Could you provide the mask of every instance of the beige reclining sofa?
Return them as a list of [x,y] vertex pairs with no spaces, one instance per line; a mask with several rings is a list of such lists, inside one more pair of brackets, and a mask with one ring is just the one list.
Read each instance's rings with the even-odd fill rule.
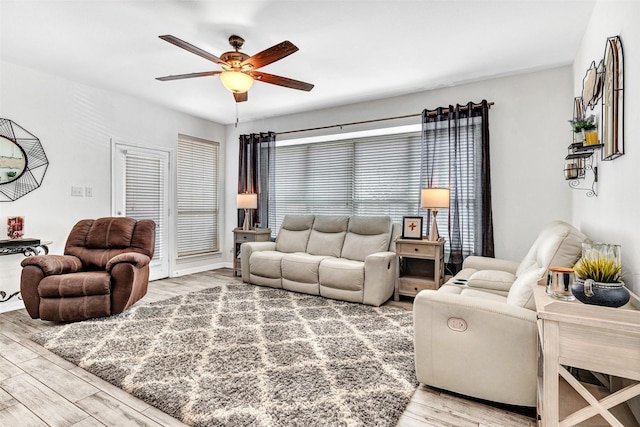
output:
[[242,282],[316,295],[320,295],[329,298],[378,306],[388,300],[393,294],[396,271],[395,240],[400,232],[400,225],[392,223],[391,217],[386,216],[287,215],[284,219],[275,242],[246,242],[241,245]]
[[555,221],[545,226],[521,262],[474,256],[465,259],[462,270],[437,291],[424,290],[417,295],[414,302],[414,327],[415,359],[417,379],[423,384],[486,400],[521,406],[536,406],[537,368],[537,319],[532,292],[533,286],[544,278],[549,267],[554,266],[572,267],[581,255],[582,242],[587,239],[585,235],[565,222]]

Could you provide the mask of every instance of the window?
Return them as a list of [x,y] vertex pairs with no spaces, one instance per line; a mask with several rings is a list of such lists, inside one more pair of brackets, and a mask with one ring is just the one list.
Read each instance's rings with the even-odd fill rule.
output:
[[[458,207],[456,217],[448,218],[448,210],[442,210],[437,217],[439,233],[446,239],[445,254],[450,254],[448,221],[455,221],[460,234],[453,237],[461,241],[463,256],[480,253],[482,233],[478,230],[482,197],[481,188],[481,117],[459,120],[454,130],[430,124],[426,125],[424,139],[429,143],[424,145],[421,125],[413,126],[396,133],[371,136],[342,135],[338,140],[308,142],[304,140],[276,142],[275,179],[270,191],[270,226],[275,237],[285,214],[388,215],[397,223],[401,223],[403,215],[425,215],[423,235],[430,223],[426,210],[420,207],[420,189],[430,185],[450,188],[457,199]],[[455,143],[451,142],[451,131],[458,132]]]
[[219,238],[218,227],[219,223],[218,200],[218,165],[219,143],[183,135],[179,135],[178,144],[177,179],[177,254],[179,258],[194,255],[208,254],[219,251]]
[[270,204],[270,227],[276,236],[285,214],[388,215],[396,222],[400,223],[404,215],[417,213],[419,208],[420,170],[420,126],[411,126],[412,130],[393,134],[359,137],[351,137],[339,140],[307,143],[303,140],[277,142],[276,147],[275,182],[270,191],[276,202]]

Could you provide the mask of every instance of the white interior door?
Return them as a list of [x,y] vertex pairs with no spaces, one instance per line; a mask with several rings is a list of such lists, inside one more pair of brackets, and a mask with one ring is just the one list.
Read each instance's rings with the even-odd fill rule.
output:
[[169,151],[140,147],[118,142],[112,142],[112,188],[113,200],[112,207],[114,216],[125,216],[137,219],[153,219],[156,223],[156,243],[154,255],[150,265],[150,280],[169,277],[170,251],[168,243],[168,226],[170,222],[170,201],[169,176],[171,157]]

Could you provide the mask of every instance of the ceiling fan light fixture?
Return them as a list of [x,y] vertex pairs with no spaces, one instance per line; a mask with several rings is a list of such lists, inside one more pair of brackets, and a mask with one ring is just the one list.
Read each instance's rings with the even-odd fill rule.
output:
[[225,88],[226,88],[233,93],[243,93],[248,91],[254,83],[254,79],[249,75],[245,73],[238,71],[225,71],[220,74],[220,79]]

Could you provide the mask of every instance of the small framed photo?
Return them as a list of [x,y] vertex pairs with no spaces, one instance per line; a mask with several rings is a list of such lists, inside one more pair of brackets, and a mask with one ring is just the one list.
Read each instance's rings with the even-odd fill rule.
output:
[[419,216],[404,216],[403,218],[402,239],[411,239],[422,240],[423,217]]

